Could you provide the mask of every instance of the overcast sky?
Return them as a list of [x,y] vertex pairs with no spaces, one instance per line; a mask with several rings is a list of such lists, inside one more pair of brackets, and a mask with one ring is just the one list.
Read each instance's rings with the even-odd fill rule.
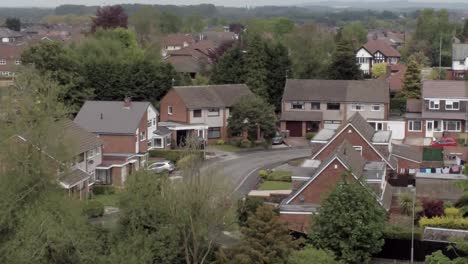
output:
[[[141,0],[131,1],[127,0],[127,3],[163,4],[189,5],[192,4],[211,3],[216,5],[233,6],[251,6],[274,5],[290,5],[314,2],[318,2],[320,0]],[[0,0],[0,6],[5,7],[29,7],[33,6],[38,7],[53,7],[64,4],[98,5],[121,4],[126,0],[58,0]],[[467,0],[409,0],[412,2],[457,2],[461,3]],[[393,1],[391,0],[364,0],[367,1],[376,1],[380,2],[385,1]],[[358,0],[340,0],[343,1],[351,1],[358,2]],[[323,2],[327,2],[329,0],[322,0]]]

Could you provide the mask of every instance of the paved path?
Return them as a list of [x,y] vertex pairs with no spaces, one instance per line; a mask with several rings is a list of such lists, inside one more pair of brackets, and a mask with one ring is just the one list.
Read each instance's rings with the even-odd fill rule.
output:
[[258,173],[259,170],[271,167],[293,159],[301,158],[310,156],[310,149],[308,148],[292,148],[272,150],[259,151],[244,153],[226,153],[225,155],[207,162],[203,169],[212,169],[219,170],[221,175],[222,175],[228,179],[232,185],[232,188],[235,193],[241,197],[246,195],[251,190],[255,187],[259,180]]

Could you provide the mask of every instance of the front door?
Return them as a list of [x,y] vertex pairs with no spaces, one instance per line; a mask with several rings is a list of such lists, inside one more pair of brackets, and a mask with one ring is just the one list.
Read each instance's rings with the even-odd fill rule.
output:
[[426,123],[426,135],[424,136],[432,138],[434,134],[434,121],[432,120],[427,120]]

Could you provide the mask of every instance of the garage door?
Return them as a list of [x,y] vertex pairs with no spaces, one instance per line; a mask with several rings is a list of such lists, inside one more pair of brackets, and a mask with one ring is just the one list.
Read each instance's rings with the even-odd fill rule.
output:
[[302,122],[298,121],[288,121],[286,124],[286,129],[289,130],[289,136],[294,137],[302,137]]

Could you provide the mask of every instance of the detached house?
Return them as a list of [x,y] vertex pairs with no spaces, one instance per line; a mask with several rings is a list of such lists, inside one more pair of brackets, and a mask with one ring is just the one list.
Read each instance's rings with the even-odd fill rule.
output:
[[[61,154],[54,152],[53,148],[37,149],[42,152],[52,161],[50,166],[55,166],[57,170],[57,180],[60,186],[67,190],[68,195],[82,199],[86,198],[91,186],[96,183],[96,168],[102,163],[102,151],[103,141],[95,135],[89,132],[70,120],[65,120],[57,123],[56,131],[63,131],[63,138],[69,147],[66,151],[71,155],[71,160],[62,161]],[[28,144],[28,137],[24,135],[14,137],[17,142]]]
[[408,100],[407,105],[407,112],[405,117],[406,121],[406,137],[435,138],[439,138],[445,136],[450,136],[457,137],[462,133],[466,131],[466,127],[468,100],[468,82],[460,81],[424,81],[423,83],[421,100]]
[[26,46],[24,43],[17,44],[15,43],[0,43],[0,77],[11,77],[15,74],[15,70],[21,63],[21,55]]
[[185,48],[189,46],[195,42],[195,40],[191,35],[187,34],[169,34],[169,35],[163,38],[161,46],[162,44],[161,54],[163,57],[167,56],[168,52],[179,50]]
[[452,66],[451,71],[453,80],[454,79],[461,79],[461,80],[465,78],[465,75],[468,70],[468,44],[452,44]]
[[331,153],[324,158],[305,161],[311,164],[308,168],[313,172],[309,175],[293,176],[293,191],[290,196],[282,201],[279,208],[280,212],[280,219],[287,223],[290,230],[301,233],[307,233],[312,215],[316,213],[320,207],[321,200],[326,197],[331,190],[345,178],[349,182],[354,182],[362,185],[376,200],[384,209],[389,210],[391,204],[392,192],[392,187],[387,183],[386,178],[387,171],[385,162],[379,161],[366,161],[359,151],[358,152],[350,142],[344,141]]
[[383,130],[383,125],[382,121],[388,120],[390,98],[389,93],[389,84],[384,80],[367,80],[363,81],[349,80],[311,80],[289,79],[286,82],[282,100],[281,127],[282,130],[288,130],[291,137],[302,137],[308,132],[317,132],[322,128],[336,129],[354,114],[358,112],[378,130]]
[[102,163],[96,169],[96,181],[102,184],[112,184],[119,187],[123,186],[128,176],[141,167],[146,165],[148,150],[154,147],[155,141],[153,136],[157,128],[157,112],[150,102],[133,102],[127,97],[124,102],[116,101],[86,101],[75,118],[74,122],[90,132],[98,136],[103,142],[103,146]]
[[172,88],[164,97],[160,103],[160,118],[159,129],[167,129],[173,132],[171,136],[173,145],[177,146],[184,142],[188,136],[197,136],[205,140],[214,141],[221,139],[225,140],[230,136],[227,128],[227,124],[230,112],[230,108],[241,98],[245,96],[253,96],[253,94],[245,84],[230,84],[226,85],[186,86],[177,86]]
[[397,50],[383,40],[376,40],[372,39],[360,48],[358,50],[356,53],[356,60],[364,74],[370,76],[372,73],[372,65],[378,63],[397,64],[400,60],[401,55]]

